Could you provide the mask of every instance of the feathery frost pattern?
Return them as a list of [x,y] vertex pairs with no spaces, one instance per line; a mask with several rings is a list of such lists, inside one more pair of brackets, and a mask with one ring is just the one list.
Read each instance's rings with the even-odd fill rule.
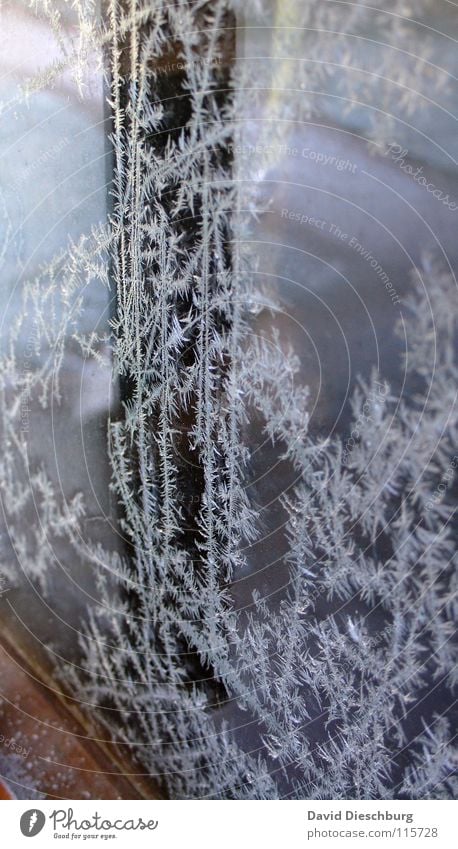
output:
[[[416,273],[407,312],[406,388],[399,399],[379,373],[360,383],[353,395],[352,418],[366,424],[350,448],[345,434],[320,440],[309,428],[308,393],[298,359],[275,328],[275,301],[256,289],[247,242],[250,234],[249,193],[233,153],[247,96],[256,96],[249,71],[232,62],[241,3],[224,0],[106,2],[103,28],[96,28],[93,2],[75,3],[80,35],[70,67],[84,97],[84,65],[95,43],[103,43],[108,66],[113,156],[111,220],[62,252],[24,290],[24,308],[3,358],[0,391],[5,450],[0,464],[11,542],[22,568],[46,590],[54,539],[64,539],[80,562],[96,572],[102,603],[90,609],[81,637],[82,668],[68,668],[61,674],[116,739],[127,745],[140,766],[173,798],[449,798],[455,791],[456,756],[448,708],[456,677],[452,625],[457,613],[452,489],[441,499],[433,497],[457,453],[456,391],[458,371],[454,354],[458,309],[456,285],[451,274],[428,256]],[[102,349],[110,342],[123,404],[108,424],[108,449],[125,550],[111,553],[83,534],[84,497],[61,501],[43,470],[32,465],[20,426],[23,398],[37,397],[44,408],[59,400],[59,371],[67,339],[87,358],[103,364]],[[283,496],[288,578],[280,599],[270,601],[255,591],[248,609],[236,609],[232,583],[249,568],[250,546],[264,534],[263,514],[248,493],[252,456],[249,434],[255,420],[280,461],[290,467],[293,484]],[[78,329],[83,290],[90,278],[116,293],[111,339]],[[298,26],[332,29],[337,12],[333,3],[305,3]],[[20,373],[15,345],[29,321],[33,321],[37,368]],[[365,3],[349,6],[348,32],[364,27]],[[35,4],[59,32],[59,14],[48,0]],[[21,529],[21,516],[32,502],[40,521]],[[392,1],[393,40],[403,41],[403,29]],[[447,708],[435,713],[425,695],[428,687]],[[253,314],[262,315],[269,332],[253,333]],[[404,108],[415,109],[411,88]],[[286,17],[297,8],[285,1]],[[325,71],[316,63],[314,81]]]

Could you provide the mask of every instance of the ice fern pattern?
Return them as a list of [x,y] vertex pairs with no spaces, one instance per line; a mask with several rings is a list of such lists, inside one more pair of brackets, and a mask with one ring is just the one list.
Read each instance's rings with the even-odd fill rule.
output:
[[[110,222],[69,248],[24,289],[43,366],[20,385],[12,342],[2,366],[2,418],[10,448],[1,459],[2,483],[11,496],[9,523],[20,560],[45,587],[49,563],[40,533],[65,539],[80,560],[97,573],[103,603],[91,609],[81,633],[81,667],[66,668],[62,676],[115,738],[127,746],[140,766],[172,798],[274,799],[279,798],[449,798],[456,790],[450,692],[454,686],[455,547],[452,487],[442,499],[432,497],[457,454],[456,390],[458,374],[454,353],[458,304],[454,278],[428,255],[416,273],[408,313],[407,384],[399,399],[381,375],[377,373],[354,389],[352,417],[366,426],[349,451],[347,434],[322,439],[309,430],[308,393],[298,359],[273,328],[265,337],[252,333],[253,303],[274,325],[275,303],[254,288],[247,242],[250,226],[246,189],[232,154],[247,78],[230,60],[240,4],[226,0],[106,2],[103,29],[95,33],[93,3],[76,3],[80,36],[72,68],[84,94],[84,62],[93,42],[101,39],[107,56],[114,170]],[[46,407],[50,383],[57,380],[63,323],[86,357],[98,358],[102,344],[111,341],[123,408],[108,424],[109,453],[125,548],[121,555],[84,545],[77,529],[85,512],[82,497],[61,504],[42,471],[27,472],[27,452],[17,435],[22,393],[36,392]],[[288,579],[280,599],[271,602],[255,591],[250,606],[238,611],[232,600],[232,583],[246,569],[249,546],[265,532],[262,514],[248,494],[251,458],[249,422],[260,420],[263,434],[295,480],[283,497]],[[110,341],[77,331],[79,298],[89,276],[114,289],[117,302]],[[304,3],[304,25],[332,26],[334,4]],[[28,498],[38,503],[42,524],[21,533],[18,520]],[[53,15],[51,2],[42,2],[37,13]],[[364,16],[365,4],[357,4],[350,15]]]

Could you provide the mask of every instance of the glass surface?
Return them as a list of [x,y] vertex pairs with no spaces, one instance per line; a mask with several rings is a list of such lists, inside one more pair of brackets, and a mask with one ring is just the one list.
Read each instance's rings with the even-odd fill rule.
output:
[[[421,404],[438,417],[436,446],[411,490],[422,531],[430,533],[431,503],[447,526],[455,492],[455,457],[442,433],[456,427],[455,397],[442,375],[441,352],[412,379],[407,370],[422,341],[411,294],[420,286],[432,318],[431,345],[441,351],[436,326],[446,326],[441,285],[456,270],[458,203],[456,93],[458,21],[452,3],[387,1],[377,10],[369,0],[256,0],[228,3],[214,22],[215,2],[201,31],[193,21],[200,4],[171,4],[166,24],[153,3],[18,2],[1,7],[0,219],[2,223],[1,397],[2,487],[0,600],[2,636],[30,663],[85,711],[89,740],[104,723],[147,778],[140,794],[155,795],[154,779],[166,772],[171,795],[218,796],[219,770],[240,760],[220,794],[233,799],[246,788],[246,797],[324,795],[327,784],[295,785],[309,753],[323,746],[331,766],[337,759],[328,733],[338,728],[327,680],[318,681],[326,695],[321,704],[304,670],[323,661],[322,626],[337,621],[330,665],[340,659],[339,644],[362,649],[361,626],[375,654],[400,610],[396,593],[391,609],[374,598],[404,547],[415,560],[402,533],[404,513],[401,447],[394,446],[382,474],[377,466],[379,448],[408,418],[403,405]],[[402,733],[412,741],[452,707],[446,679],[436,681],[432,658],[446,666],[449,658],[442,644],[432,652],[417,691],[391,695],[398,737],[389,739],[395,764],[387,795],[402,784]],[[326,548],[340,518],[339,500],[320,525],[320,480],[332,496],[347,472],[356,495],[342,521],[338,552]],[[363,446],[367,452],[365,474],[378,473],[386,527],[368,527],[370,482],[353,472]],[[352,563],[359,581],[366,554],[368,584],[354,589],[351,575],[333,595],[332,571]],[[388,393],[393,418],[372,445],[366,408],[378,416]],[[293,665],[282,668],[283,659],[300,644],[301,622],[315,623],[304,644],[296,694]],[[309,477],[293,451],[302,438],[323,460]],[[303,558],[304,608],[292,597],[297,550]],[[361,709],[342,668],[340,711]],[[255,397],[264,351],[270,387],[264,404]],[[232,526],[246,522],[238,478],[254,528],[239,539]],[[348,798],[364,798],[364,782],[353,771]],[[411,574],[430,588],[420,554]],[[153,737],[153,713],[164,714],[163,736]],[[235,337],[238,303],[243,314],[242,347]],[[301,757],[283,754],[297,733]],[[252,767],[260,753],[271,785]],[[381,397],[364,396],[375,374]],[[430,449],[428,429],[415,450]],[[294,641],[287,628],[300,619]],[[216,48],[211,23],[222,37]],[[359,740],[359,758],[369,760]],[[228,522],[230,497],[236,505]]]

